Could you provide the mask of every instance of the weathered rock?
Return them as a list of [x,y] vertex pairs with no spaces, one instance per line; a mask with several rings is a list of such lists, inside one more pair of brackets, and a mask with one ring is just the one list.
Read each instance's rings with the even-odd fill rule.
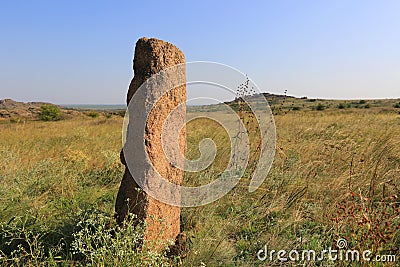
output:
[[10,118],[11,117],[10,113],[6,110],[0,110],[0,118]]
[[11,117],[19,119],[23,119],[34,120],[39,119],[40,109],[41,106],[48,103],[36,102],[30,102],[26,103],[22,102],[18,102],[11,99],[2,99],[4,100],[0,100],[0,118],[9,118]]
[[51,105],[56,106],[61,110],[62,118],[64,119],[76,117],[84,115],[83,111],[64,108],[62,106],[58,106],[57,105],[45,102],[27,102],[27,103],[15,101],[11,99],[0,99],[0,119],[4,119],[11,118],[18,120],[40,120],[41,108],[44,105]]
[[[162,140],[163,126],[172,110],[186,101],[186,86],[182,85],[172,89],[165,94],[150,87],[145,91],[141,105],[146,109],[154,106],[147,120],[145,135],[132,134],[131,126],[135,126],[135,121],[131,117],[128,128],[127,141],[144,142],[148,158],[138,159],[146,163],[135,166],[135,173],[140,175],[139,179],[144,179],[147,184],[152,184],[154,177],[148,166],[152,164],[159,174],[170,182],[180,185],[182,181],[183,171],[175,167],[164,154]],[[126,167],[117,198],[115,207],[117,223],[123,222],[129,212],[136,214],[139,220],[145,221],[146,225],[145,240],[174,241],[180,232],[180,207],[166,204],[155,199],[142,190],[132,176],[132,172]],[[137,89],[151,76],[178,64],[185,63],[184,54],[175,46],[167,42],[152,38],[142,38],[136,43],[134,61],[134,77],[130,84],[127,99],[128,106]],[[184,156],[186,144],[186,132],[184,127],[179,133],[179,148],[174,153],[180,153]],[[185,117],[186,107],[181,105],[178,113],[172,116],[179,116],[179,120]],[[121,162],[127,166],[127,161],[131,160],[123,150],[121,154]],[[133,157],[145,157],[140,153],[131,155]],[[162,95],[159,101],[155,103],[156,96]],[[179,192],[175,192],[179,198]]]

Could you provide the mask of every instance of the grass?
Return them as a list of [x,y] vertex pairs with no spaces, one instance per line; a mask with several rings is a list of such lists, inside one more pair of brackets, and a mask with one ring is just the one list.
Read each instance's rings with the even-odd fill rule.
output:
[[[208,266],[249,266],[262,265],[256,258],[256,252],[266,244],[271,248],[278,249],[308,248],[320,251],[333,245],[336,239],[343,237],[353,246],[357,246],[363,226],[355,226],[358,217],[365,214],[346,214],[337,222],[333,221],[339,209],[339,204],[343,203],[351,192],[359,192],[362,197],[380,201],[385,186],[383,208],[375,204],[368,215],[379,227],[374,234],[368,237],[370,244],[385,226],[384,218],[380,225],[376,220],[388,208],[398,205],[398,200],[393,197],[399,194],[399,183],[400,161],[398,148],[400,140],[400,116],[392,114],[371,114],[354,111],[353,113],[324,113],[323,117],[319,112],[293,113],[276,117],[278,138],[277,151],[273,168],[261,188],[250,195],[247,190],[249,180],[247,176],[231,193],[220,200],[209,205],[184,211],[184,224],[187,230],[194,238],[191,253],[187,261],[197,267],[202,261]],[[386,220],[392,227],[393,232],[388,240],[376,247],[376,251],[391,251],[395,254],[399,252],[400,239],[398,226],[400,210],[391,210],[390,218]],[[352,204],[363,205],[354,199]],[[371,185],[375,191],[370,192]]]
[[[312,249],[319,251],[333,246],[338,238],[346,238],[350,247],[373,250],[374,254],[395,254],[399,260],[400,236],[399,226],[400,164],[400,116],[391,103],[370,101],[361,104],[355,100],[351,108],[340,109],[337,104],[318,100],[288,100],[283,105],[276,104],[277,149],[273,167],[260,189],[250,194],[247,189],[251,173],[251,165],[235,189],[225,196],[209,205],[182,209],[182,227],[188,236],[186,257],[172,259],[164,252],[157,254],[145,249],[138,249],[135,244],[142,242],[141,227],[118,229],[113,219],[113,208],[123,169],[119,161],[121,138],[122,118],[117,116],[92,118],[88,117],[51,122],[0,123],[0,158],[0,264],[4,266],[169,266],[277,266],[286,264],[279,262],[260,262],[255,254],[266,245],[272,249]],[[230,152],[226,133],[216,124],[200,118],[187,125],[188,139],[188,158],[199,157],[198,142],[205,137],[213,137],[218,149],[217,157],[210,167],[197,174],[186,173],[184,183],[188,185],[206,184],[225,168]],[[252,162],[257,156],[257,132],[252,130],[251,140]],[[328,266],[330,262],[299,262],[308,266]],[[369,266],[397,266],[392,263],[382,264],[375,262]],[[311,110],[321,102],[325,110]],[[369,109],[356,108],[367,104],[371,105]],[[291,106],[302,108],[288,112]]]

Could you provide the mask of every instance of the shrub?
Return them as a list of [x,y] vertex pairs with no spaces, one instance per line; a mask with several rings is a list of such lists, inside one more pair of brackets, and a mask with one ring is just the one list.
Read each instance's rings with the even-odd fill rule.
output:
[[360,99],[359,104],[365,104],[367,102],[365,100],[361,100]]
[[338,105],[338,109],[345,109],[347,107],[345,103],[341,103]]
[[18,123],[19,121],[19,119],[14,117],[10,117],[10,123]]
[[143,223],[135,224],[135,217],[131,214],[122,226],[113,226],[114,222],[113,216],[92,208],[79,212],[77,217],[81,219],[67,230],[53,229],[50,225],[45,223],[38,225],[42,218],[36,215],[16,216],[8,222],[0,222],[0,266],[177,266],[180,260],[178,256],[172,259],[167,257],[168,249],[155,252],[153,246],[158,245],[162,249],[164,244],[153,244],[145,240],[143,233],[144,228]]
[[297,106],[295,106],[291,108],[293,109],[291,110],[295,111],[299,111],[301,108]]
[[[107,215],[91,211],[87,214],[83,214],[83,219],[79,222],[77,226],[80,230],[73,234],[74,239],[71,245],[72,254],[84,258],[85,264],[93,266],[170,266],[169,260],[166,256],[166,251],[156,252],[151,249],[153,245],[144,240],[143,235],[144,226],[141,224],[135,226],[135,216],[131,214],[125,222],[123,226],[109,227],[114,220],[114,218]],[[153,244],[161,247],[165,244]]]
[[381,250],[397,249],[392,247],[396,239],[396,233],[400,226],[399,221],[395,219],[398,215],[400,211],[399,207],[395,205],[397,197],[397,194],[385,196],[376,196],[365,197],[369,193],[364,193],[360,190],[359,192],[352,192],[346,193],[341,202],[336,204],[335,211],[331,219],[334,222],[336,235],[339,239],[344,237],[350,246],[354,247],[360,251],[368,249],[374,252]]
[[86,114],[86,115],[92,118],[97,118],[99,115],[99,113],[95,111],[91,111],[87,113]]
[[60,108],[54,105],[47,104],[40,106],[40,119],[44,121],[56,121],[61,119],[61,112]]
[[394,108],[400,108],[400,101],[398,104],[397,102],[394,106]]
[[319,104],[313,107],[312,109],[315,110],[321,111],[326,109],[326,106],[321,103],[319,103]]
[[371,105],[367,104],[363,107],[366,108],[367,108],[367,109],[371,107],[369,106]]
[[126,110],[121,110],[116,113],[116,114],[121,117],[125,117]]

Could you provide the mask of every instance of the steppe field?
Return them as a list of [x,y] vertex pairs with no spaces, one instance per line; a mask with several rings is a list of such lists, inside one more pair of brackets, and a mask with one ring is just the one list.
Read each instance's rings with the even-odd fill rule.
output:
[[[155,253],[145,247],[136,246],[142,241],[142,226],[116,227],[113,215],[116,196],[124,168],[119,159],[121,147],[123,117],[99,112],[99,116],[81,116],[52,122],[4,120],[0,122],[0,266],[251,266],[399,266],[400,255],[400,107],[396,107],[399,101],[333,101],[293,99],[271,101],[277,131],[277,147],[273,165],[261,187],[253,193],[248,193],[248,186],[258,151],[258,131],[251,131],[251,156],[248,168],[237,186],[221,199],[205,206],[182,209],[181,226],[186,236],[186,243],[175,257],[166,252]],[[317,251],[336,247],[338,239],[346,239],[348,249],[371,250],[371,259],[377,255],[396,255],[396,262],[380,262],[314,261],[282,262],[276,259],[262,261],[257,258],[257,252],[265,247],[276,250],[311,249]],[[217,157],[211,166],[200,173],[187,173],[184,179],[184,185],[206,184],[225,168],[231,145],[226,140],[226,134],[219,126],[200,118],[187,125],[188,158],[194,159],[199,156],[198,143],[205,137],[213,138],[218,148]],[[251,129],[253,121],[244,114],[243,118]],[[195,107],[189,112],[199,112]]]

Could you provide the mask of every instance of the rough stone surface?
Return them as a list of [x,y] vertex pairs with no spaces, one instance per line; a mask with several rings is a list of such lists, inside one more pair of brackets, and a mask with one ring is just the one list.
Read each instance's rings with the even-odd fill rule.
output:
[[[117,197],[115,208],[117,222],[122,223],[129,211],[136,214],[139,220],[144,220],[146,224],[145,240],[170,241],[174,241],[180,232],[180,207],[168,205],[153,198],[141,190],[133,178],[131,173],[127,167],[126,168]],[[135,125],[135,120],[129,122],[127,138],[127,142],[138,137],[137,142],[145,142],[145,147],[150,161],[157,171],[161,175],[169,181],[176,184],[181,184],[183,175],[183,171],[173,166],[164,154],[161,136],[163,132],[163,126],[169,114],[180,104],[185,103],[186,99],[186,86],[184,85],[173,89],[162,96],[151,111],[146,124],[146,133],[143,141],[143,136],[137,136],[134,134],[129,134],[130,127]],[[128,106],[132,97],[139,87],[149,78],[153,75],[172,66],[185,63],[184,54],[175,46],[167,42],[152,38],[142,38],[136,43],[134,61],[134,77],[130,84],[127,99]],[[186,144],[186,132],[184,127],[179,133],[179,147],[178,151],[184,155]],[[160,95],[160,92],[155,92],[150,89],[145,92],[143,108],[146,108],[148,103],[152,103],[155,95]],[[152,173],[144,166],[142,173],[147,182],[151,184],[152,180]],[[182,107],[179,112],[180,119],[185,117],[186,108]],[[121,162],[127,166],[123,150],[121,153]]]

